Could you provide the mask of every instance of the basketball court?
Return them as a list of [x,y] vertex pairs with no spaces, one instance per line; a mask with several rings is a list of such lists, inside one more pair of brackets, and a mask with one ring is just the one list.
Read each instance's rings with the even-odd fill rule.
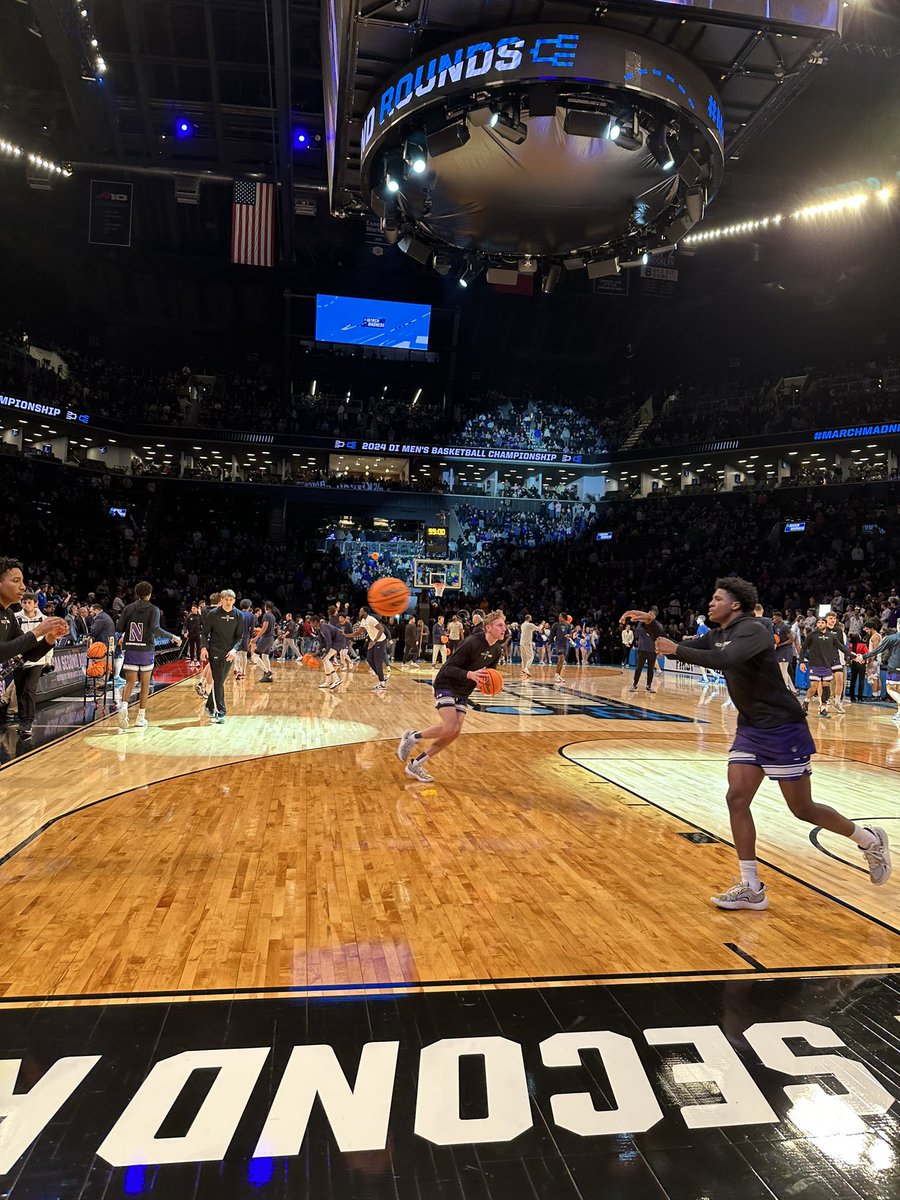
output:
[[[230,680],[227,724],[208,725],[189,680],[166,688],[150,699],[150,728],[119,734],[113,718],[74,732],[3,767],[0,1016],[7,1064],[1,1149],[6,1195],[321,1196],[783,1196],[813,1172],[838,1196],[897,1194],[900,940],[896,884],[872,888],[851,845],[795,822],[768,781],[754,804],[771,904],[766,913],[722,912],[708,902],[736,873],[723,797],[726,753],[735,715],[724,690],[666,673],[656,694],[629,693],[630,672],[571,668],[561,689],[545,667],[526,685],[509,666],[499,696],[476,696],[461,738],[434,762],[430,786],[408,779],[395,755],[400,732],[432,720],[431,668],[393,669],[386,695],[373,695],[365,666],[334,692],[319,692],[320,673],[284,663],[270,687]],[[886,713],[862,705],[816,726],[815,796],[892,832],[900,828],[900,740]],[[32,1096],[17,1108],[11,1090]]]

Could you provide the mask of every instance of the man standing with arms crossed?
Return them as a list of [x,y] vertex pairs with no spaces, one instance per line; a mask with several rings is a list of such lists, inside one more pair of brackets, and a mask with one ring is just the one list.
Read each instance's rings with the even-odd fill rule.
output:
[[201,636],[201,661],[209,664],[212,681],[212,685],[206,704],[206,709],[215,724],[224,723],[226,714],[224,684],[237,650],[241,644],[244,628],[244,623],[239,612],[235,611],[235,592],[229,588],[221,592],[218,607],[208,609],[203,617]]

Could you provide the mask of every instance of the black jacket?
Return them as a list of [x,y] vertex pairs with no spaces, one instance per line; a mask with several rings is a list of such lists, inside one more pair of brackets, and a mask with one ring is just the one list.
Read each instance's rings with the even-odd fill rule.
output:
[[6,662],[20,655],[27,661],[42,657],[47,651],[48,647],[43,639],[39,641],[32,632],[22,633],[21,627],[13,611],[0,605],[0,662]]

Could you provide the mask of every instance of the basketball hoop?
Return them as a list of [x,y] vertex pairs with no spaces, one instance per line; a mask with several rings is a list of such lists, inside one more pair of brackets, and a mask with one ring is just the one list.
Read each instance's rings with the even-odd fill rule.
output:
[[442,599],[446,587],[446,583],[433,583],[433,589],[438,600]]

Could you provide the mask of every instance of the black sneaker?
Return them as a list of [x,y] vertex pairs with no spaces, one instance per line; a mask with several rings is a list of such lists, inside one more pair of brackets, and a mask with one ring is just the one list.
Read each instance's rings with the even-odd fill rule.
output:
[[31,739],[33,735],[32,726],[28,724],[20,724],[18,728],[18,737],[24,740]]
[[259,682],[268,684],[273,682],[273,677],[272,673],[265,673]]

